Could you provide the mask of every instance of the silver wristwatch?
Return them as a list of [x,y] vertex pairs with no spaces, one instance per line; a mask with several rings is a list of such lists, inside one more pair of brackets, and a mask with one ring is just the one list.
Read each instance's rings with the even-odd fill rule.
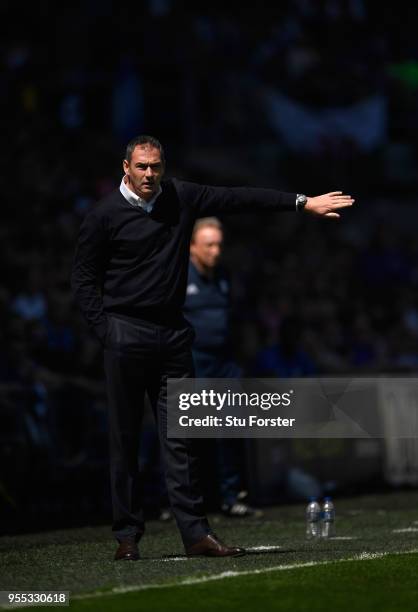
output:
[[297,212],[303,212],[305,206],[307,202],[307,196],[303,194],[297,194],[296,203],[296,208]]

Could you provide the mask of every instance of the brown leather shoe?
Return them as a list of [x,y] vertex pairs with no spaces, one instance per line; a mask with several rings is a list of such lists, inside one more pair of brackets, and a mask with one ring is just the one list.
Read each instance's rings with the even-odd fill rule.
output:
[[130,560],[135,561],[140,558],[139,554],[138,545],[134,539],[123,539],[119,544],[119,546],[115,554],[114,560]]
[[229,547],[224,544],[213,534],[209,534],[205,537],[186,549],[186,556],[196,556],[200,555],[213,557],[240,556],[245,555],[246,553],[245,549],[240,547]]

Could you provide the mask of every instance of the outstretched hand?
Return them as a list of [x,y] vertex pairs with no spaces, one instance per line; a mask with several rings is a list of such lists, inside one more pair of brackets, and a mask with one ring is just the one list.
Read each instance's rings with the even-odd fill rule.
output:
[[308,197],[307,202],[304,208],[304,211],[315,216],[322,216],[336,218],[341,218],[337,211],[339,209],[352,206],[355,200],[349,195],[345,195],[340,191],[336,191],[314,197]]

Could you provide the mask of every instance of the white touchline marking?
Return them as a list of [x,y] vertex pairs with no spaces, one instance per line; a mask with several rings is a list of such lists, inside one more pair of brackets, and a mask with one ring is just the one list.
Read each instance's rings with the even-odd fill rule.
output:
[[[377,553],[365,552],[358,554],[359,560],[371,560],[383,557],[391,553],[383,553],[375,552]],[[401,553],[395,553],[398,554],[403,554]]]
[[333,536],[329,538],[328,539],[332,541],[338,540],[342,541],[355,540],[359,538],[356,536]]
[[[147,561],[160,562],[183,561],[192,561],[195,559],[185,556],[180,556],[176,557],[166,557],[155,559],[156,558],[150,559],[143,559]],[[271,545],[269,546],[263,546],[247,547],[246,550],[249,551],[273,551],[284,548],[279,545]],[[332,538],[335,539],[337,538]]]
[[136,585],[121,587],[115,587],[111,590],[106,592],[97,591],[85,594],[73,595],[70,599],[87,599],[114,595],[151,589],[185,586],[198,584],[246,575],[251,575],[267,573],[277,571],[287,571],[302,568],[327,565],[345,562],[374,560],[390,555],[395,555],[414,554],[418,553],[418,548],[406,551],[389,551],[372,553],[370,552],[363,552],[350,558],[324,561],[314,561],[296,564],[291,564],[251,570],[235,571],[227,571],[217,574],[201,577],[194,577],[186,578],[177,582],[153,584]]
[[[246,550],[250,552],[259,552],[277,551],[283,549],[283,546],[279,545],[264,545],[262,546],[246,547]],[[149,559],[145,559],[143,560],[154,562],[192,561],[196,558],[192,558],[185,556],[179,556],[177,557],[164,557],[156,559],[155,558]],[[338,540],[354,540],[358,537],[344,536],[336,536],[328,539],[333,541]]]
[[414,533],[418,532],[418,527],[407,527],[409,528],[405,528],[395,529],[391,531],[394,533]]

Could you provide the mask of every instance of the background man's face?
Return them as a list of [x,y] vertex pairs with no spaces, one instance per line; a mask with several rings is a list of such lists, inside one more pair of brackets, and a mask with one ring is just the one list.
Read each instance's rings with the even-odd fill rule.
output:
[[190,252],[193,260],[199,265],[208,269],[213,269],[218,263],[222,252],[223,234],[221,230],[215,227],[207,226],[203,226],[202,228],[198,229],[194,236],[193,240],[190,247]]
[[164,173],[164,168],[159,149],[146,144],[136,146],[134,150],[130,161],[124,160],[123,165],[124,171],[128,178],[128,187],[140,197],[148,201],[154,196],[157,191]]

